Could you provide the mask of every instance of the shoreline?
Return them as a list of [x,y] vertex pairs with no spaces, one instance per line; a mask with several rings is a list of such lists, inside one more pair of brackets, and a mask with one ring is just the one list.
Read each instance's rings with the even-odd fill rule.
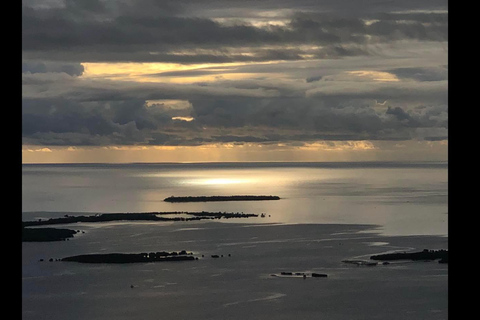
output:
[[[97,214],[86,216],[72,216],[65,214],[64,217],[54,218],[50,218],[46,220],[39,219],[35,221],[22,221],[22,226],[24,227],[75,223],[84,222],[101,222],[124,221],[189,221],[209,219],[211,220],[216,219],[245,218],[254,217],[258,217],[258,214],[249,214],[228,212],[206,212],[208,211],[194,212],[179,211],[177,212],[152,212],[130,213],[109,213]],[[193,217],[163,217],[170,215],[181,215],[179,214],[190,215]]]

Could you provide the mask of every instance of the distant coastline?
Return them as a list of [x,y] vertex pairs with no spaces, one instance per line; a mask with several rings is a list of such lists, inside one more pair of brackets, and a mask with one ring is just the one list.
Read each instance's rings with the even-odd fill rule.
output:
[[178,197],[172,196],[164,199],[165,202],[204,202],[227,201],[255,201],[274,200],[278,200],[281,198],[277,196],[268,196],[260,195],[262,196],[246,195],[235,195],[233,196],[182,196]]
[[[22,221],[22,242],[34,242],[57,241],[66,240],[73,237],[78,231],[67,229],[45,228],[27,228],[37,226],[52,225],[82,223],[93,223],[119,221],[189,221],[209,219],[220,219],[241,218],[258,217],[258,214],[253,214],[226,212],[209,212],[203,211],[201,212],[156,212],[134,213],[113,213],[97,214],[89,216],[72,216],[66,215],[60,218],[40,219],[33,221]],[[187,217],[178,217],[177,214],[188,215]],[[262,217],[266,216],[262,213]]]
[[[76,223],[81,222],[85,223],[96,222],[127,221],[189,221],[207,219],[220,219],[258,217],[258,214],[253,214],[226,212],[208,212],[204,211],[200,212],[185,212],[156,212],[134,213],[112,213],[98,214],[87,216],[72,216],[66,215],[60,218],[41,219],[34,221],[22,221],[23,227],[49,225]],[[175,216],[179,214],[186,214],[192,217],[165,217],[171,215]]]

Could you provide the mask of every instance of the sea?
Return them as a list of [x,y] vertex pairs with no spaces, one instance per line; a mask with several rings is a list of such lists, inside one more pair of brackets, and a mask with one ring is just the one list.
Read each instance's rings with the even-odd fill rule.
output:
[[[261,222],[292,223],[341,223],[377,225],[385,234],[438,235],[448,235],[448,166],[446,162],[333,162],[329,163],[146,163],[122,164],[24,164],[22,174],[22,210],[24,220],[28,220],[77,213],[83,214],[137,212],[203,211],[222,212],[265,213],[267,218]],[[217,196],[239,195],[275,195],[281,197],[281,201],[170,203],[163,200],[170,196]]]
[[[169,212],[185,213],[203,211],[259,214],[258,217],[198,221],[81,223],[56,226],[80,231],[69,241],[22,243],[22,319],[298,319],[448,319],[448,265],[435,262],[403,262],[367,267],[343,263],[347,259],[366,259],[376,253],[448,248],[448,162],[362,162],[300,163],[272,162],[228,163],[40,164],[22,164],[22,220],[27,221],[57,217],[109,213]],[[188,250],[199,259],[192,262],[169,262],[121,265],[62,262],[61,258],[73,254],[138,252]],[[172,196],[227,196],[232,195],[278,195],[281,200],[175,203],[164,202],[165,198]],[[307,277],[282,277],[282,272],[305,273]],[[313,272],[328,274],[327,278],[311,278]]]

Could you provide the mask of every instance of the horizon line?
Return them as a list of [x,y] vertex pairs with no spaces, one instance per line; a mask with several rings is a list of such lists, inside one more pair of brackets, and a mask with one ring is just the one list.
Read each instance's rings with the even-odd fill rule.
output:
[[21,162],[22,165],[58,165],[62,164],[69,165],[67,164],[77,165],[81,164],[84,165],[88,165],[111,164],[115,165],[120,164],[223,164],[227,163],[231,164],[240,163],[238,164],[251,163],[261,163],[265,164],[272,163],[299,163],[322,164],[345,163],[448,163],[448,160],[382,160],[340,161],[284,161],[278,160],[280,161],[182,161],[174,162],[170,161],[166,162],[158,161],[160,162],[137,162],[139,161],[131,162]]

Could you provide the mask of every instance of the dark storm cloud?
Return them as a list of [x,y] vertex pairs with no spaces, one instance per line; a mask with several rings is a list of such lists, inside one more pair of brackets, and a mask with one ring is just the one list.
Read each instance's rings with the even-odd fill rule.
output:
[[100,16],[83,14],[84,11],[72,10],[70,6],[48,10],[37,10],[23,6],[22,19],[22,43],[24,52],[57,50],[79,52],[95,49],[100,52],[111,52],[118,51],[133,54],[137,52],[160,51],[193,45],[197,46],[226,45],[241,45],[248,43],[278,41],[280,37],[272,32],[247,26],[241,26],[225,27],[213,21],[206,19],[180,17],[167,14],[163,7],[150,6],[146,2],[133,2],[128,6],[120,6]]
[[429,136],[429,140],[446,136],[447,122],[447,107],[424,107],[406,111],[399,107],[388,107],[384,112],[376,112],[371,105],[364,103],[341,108],[333,108],[324,101],[313,98],[235,98],[222,99],[217,97],[209,99],[191,99],[193,121],[173,121],[172,117],[178,114],[174,110],[163,108],[161,104],[148,108],[143,100],[91,102],[75,102],[63,99],[53,100],[25,100],[23,105],[22,129],[24,137],[29,143],[46,144],[71,144],[94,145],[101,144],[197,145],[203,143],[222,142],[247,142],[265,143],[288,141],[311,141],[318,139],[338,140],[342,139],[361,140],[367,139],[396,140],[415,137],[417,128],[445,128]]
[[84,103],[64,99],[44,100],[32,100],[24,99],[22,106],[22,131],[24,136],[39,139],[41,143],[52,144],[71,144],[81,136],[83,145],[95,145],[100,142],[120,144],[131,143],[146,143],[150,132],[171,122],[171,117],[168,112],[159,108],[149,108],[145,105],[145,101],[136,100],[118,101],[111,101]]
[[216,16],[229,17],[233,11],[233,17],[242,17],[263,16],[262,13],[269,10],[277,10],[279,9],[306,12],[319,12],[344,16],[349,17],[353,16],[358,17],[359,15],[368,17],[375,14],[382,14],[390,12],[407,12],[441,10],[447,10],[448,0],[426,0],[422,1],[410,0],[366,0],[362,1],[342,0],[264,0],[260,1],[256,0],[211,0],[203,1],[189,0],[181,2],[187,4],[186,9],[190,8],[198,15],[210,17],[214,13]]
[[[435,41],[447,41],[447,21],[444,14],[434,14],[430,13],[377,15],[380,19],[368,25],[364,19],[375,14],[371,12],[357,11],[364,16],[340,16],[341,10],[334,14],[328,12],[328,8],[337,8],[332,2],[317,4],[317,12],[297,13],[296,9],[302,7],[302,3],[285,2],[292,11],[287,17],[288,23],[283,26],[255,26],[245,22],[232,25],[223,24],[206,17],[197,17],[188,8],[194,2],[154,1],[121,1],[117,2],[99,1],[77,1],[69,0],[63,7],[43,8],[39,9],[24,3],[22,7],[22,45],[25,57],[49,58],[83,61],[167,61],[175,62],[236,61],[247,61],[249,56],[230,53],[220,54],[196,54],[195,48],[218,48],[247,47],[256,48],[267,45],[319,45],[324,47],[316,56],[320,58],[334,58],[345,56],[369,54],[368,50],[357,47],[354,51],[352,46],[407,39]],[[257,50],[250,61],[302,59],[299,51],[281,49]],[[202,1],[207,8],[218,2]],[[191,54],[185,52],[181,54],[171,53],[179,50],[195,52]],[[311,9],[315,8],[312,2],[303,3]],[[266,9],[274,10],[271,3],[264,5]],[[402,9],[415,8],[411,3]],[[357,5],[350,1],[347,9]]]
[[[342,44],[329,45],[311,50],[306,51],[299,49],[284,48],[278,49],[250,48],[248,53],[237,53],[239,49],[232,48],[228,48],[220,50],[212,50],[212,53],[205,53],[204,50],[198,50],[194,48],[188,48],[194,44],[191,44],[186,47],[180,49],[186,51],[167,53],[157,52],[153,52],[146,50],[137,52],[135,48],[128,52],[126,48],[119,48],[115,50],[111,48],[105,51],[97,51],[93,50],[80,52],[70,52],[66,54],[62,51],[55,51],[47,52],[42,50],[29,52],[25,55],[34,57],[48,55],[49,59],[70,60],[81,60],[85,62],[163,62],[187,64],[206,63],[256,62],[289,60],[294,61],[306,59],[301,55],[308,54],[310,59],[335,59],[345,57],[354,56],[369,55],[371,50],[361,45],[352,44],[340,45]],[[200,43],[199,47],[206,43]]]
[[322,76],[314,76],[306,78],[306,82],[308,83],[318,81],[322,79]]
[[317,87],[307,91],[308,96],[340,104],[342,100],[346,101],[358,99],[363,100],[367,99],[381,101],[389,100],[399,103],[410,103],[414,105],[423,103],[439,105],[447,104],[448,100],[447,91],[447,81],[421,82],[412,81],[410,82],[383,82],[378,83],[364,82],[333,81],[325,85]]
[[22,73],[42,73],[53,72],[57,73],[62,72],[72,76],[78,76],[82,75],[84,71],[84,67],[79,63],[63,63],[59,62],[59,63],[50,61],[46,62],[38,61],[22,61]]
[[409,79],[413,79],[419,81],[440,81],[448,79],[448,71],[446,67],[442,67],[430,68],[417,67],[407,68],[401,68],[391,69],[387,71],[394,74],[399,78]]
[[[294,98],[262,99],[245,98],[226,101],[219,100],[211,101],[201,100],[192,102],[195,119],[199,125],[229,128],[237,130],[248,125],[258,129],[258,139],[270,140],[271,136],[265,134],[270,131],[265,128],[274,129],[280,135],[275,139],[280,141],[300,138],[299,132],[309,132],[308,136],[326,139],[338,136],[354,140],[365,139],[397,139],[415,136],[415,128],[424,128],[437,127],[446,128],[446,119],[447,111],[445,106],[423,108],[416,110],[405,111],[398,107],[389,107],[385,112],[376,112],[371,105],[364,103],[341,108],[332,108],[322,100]],[[282,130],[290,130],[282,134]]]

